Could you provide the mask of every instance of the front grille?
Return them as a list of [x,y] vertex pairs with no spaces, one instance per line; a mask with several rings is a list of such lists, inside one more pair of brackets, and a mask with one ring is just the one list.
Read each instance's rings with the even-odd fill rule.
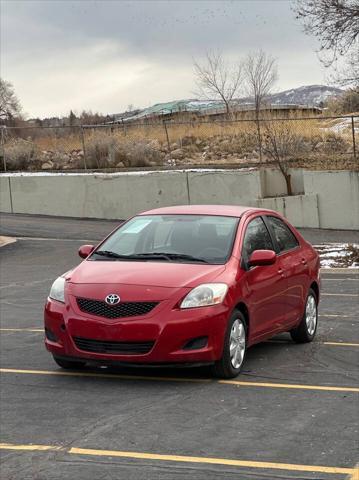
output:
[[139,316],[149,313],[159,302],[125,302],[114,305],[109,305],[104,301],[82,298],[77,298],[77,304],[81,311],[94,315],[112,319],[124,317]]
[[121,342],[98,340],[88,339],[80,337],[73,337],[74,342],[77,348],[84,351],[91,352],[99,353],[120,354],[130,355],[137,354],[145,354],[149,352],[152,348],[155,342],[154,341],[140,342]]

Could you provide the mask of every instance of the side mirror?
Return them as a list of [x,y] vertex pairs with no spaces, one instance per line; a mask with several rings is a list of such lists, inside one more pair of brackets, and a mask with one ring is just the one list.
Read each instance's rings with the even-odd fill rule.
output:
[[250,267],[257,266],[262,266],[274,264],[276,260],[276,253],[272,250],[255,250],[251,255],[249,259],[248,263]]
[[86,258],[91,254],[95,247],[92,245],[83,245],[79,248],[78,253],[80,257],[85,259]]

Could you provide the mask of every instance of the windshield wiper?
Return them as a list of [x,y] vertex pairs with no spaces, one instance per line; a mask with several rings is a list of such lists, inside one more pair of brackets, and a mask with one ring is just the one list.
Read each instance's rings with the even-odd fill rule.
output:
[[187,260],[195,262],[205,263],[209,263],[208,261],[202,258],[201,258],[186,254],[173,253],[167,252],[159,252],[155,254],[158,255],[164,255],[168,257],[172,260],[177,260],[175,259],[182,260]]
[[115,252],[111,252],[110,250],[96,250],[96,252],[93,252],[97,255],[102,255],[103,257],[114,258],[127,258],[127,255],[121,255]]
[[190,255],[165,252],[154,252],[125,255],[118,254],[114,252],[106,250],[99,250],[94,252],[95,254],[103,256],[108,258],[112,258],[122,260],[164,260],[168,261],[177,260],[186,260],[198,263],[208,263],[205,259],[196,257]]
[[112,258],[122,260],[148,260],[152,259],[159,260],[163,259],[169,261],[171,260],[170,257],[165,254],[150,253],[132,254],[128,255],[118,254],[116,252],[105,250],[99,250],[94,252],[94,254],[100,255],[108,258]]

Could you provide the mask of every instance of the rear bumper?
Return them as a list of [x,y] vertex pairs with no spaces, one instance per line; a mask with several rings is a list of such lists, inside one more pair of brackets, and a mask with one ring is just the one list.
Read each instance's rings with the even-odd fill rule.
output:
[[[58,357],[101,364],[132,365],[166,365],[205,364],[212,363],[221,358],[225,331],[229,314],[228,307],[222,304],[209,307],[183,310],[163,307],[148,316],[117,319],[113,320],[97,317],[80,315],[72,309],[70,305],[48,299],[45,306],[44,319],[45,327],[50,335],[45,335],[45,343],[47,350]],[[81,349],[75,344],[74,337],[104,342],[154,342],[152,348],[146,353],[100,353]],[[207,340],[202,348],[184,349],[190,340],[205,337]]]

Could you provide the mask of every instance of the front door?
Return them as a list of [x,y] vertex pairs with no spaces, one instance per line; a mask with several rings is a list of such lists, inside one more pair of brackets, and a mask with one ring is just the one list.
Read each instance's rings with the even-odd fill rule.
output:
[[[286,294],[288,286],[288,281],[284,271],[281,258],[277,255],[275,263],[271,265],[248,268],[243,278],[244,294],[250,312],[250,337],[251,341],[257,341],[275,332],[280,330],[285,318],[285,308]],[[246,265],[251,254],[256,250],[275,250],[274,246],[267,228],[262,218],[259,215],[249,222],[246,229],[242,247],[242,262]]]

